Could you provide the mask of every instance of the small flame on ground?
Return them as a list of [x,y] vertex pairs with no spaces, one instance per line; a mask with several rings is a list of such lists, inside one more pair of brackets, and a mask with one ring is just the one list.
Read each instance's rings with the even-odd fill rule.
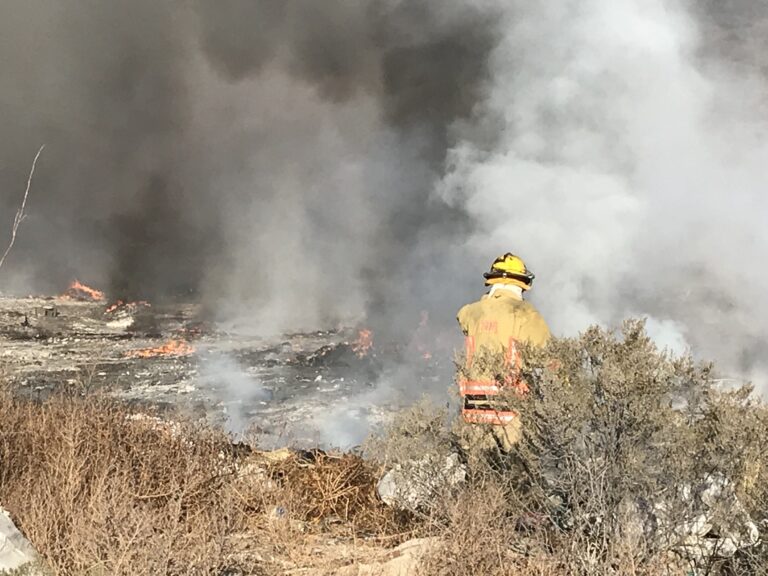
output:
[[127,303],[122,300],[118,300],[111,305],[105,310],[105,314],[111,313],[119,309],[124,307],[130,311],[135,311],[139,306],[149,307],[152,305],[146,301],[127,302]]
[[130,351],[124,355],[128,358],[144,358],[167,357],[177,357],[186,356],[194,353],[195,349],[191,344],[183,340],[171,340],[160,347],[142,349]]
[[373,347],[373,334],[371,330],[367,329],[361,329],[358,333],[358,337],[355,341],[351,343],[351,349],[360,359],[368,355]]
[[110,313],[116,310],[125,304],[122,300],[117,300],[114,304],[110,305],[105,311],[105,313]]
[[74,280],[70,285],[65,293],[60,297],[64,299],[94,301],[101,301],[106,299],[105,293],[99,290],[95,289],[83,284],[77,280]]

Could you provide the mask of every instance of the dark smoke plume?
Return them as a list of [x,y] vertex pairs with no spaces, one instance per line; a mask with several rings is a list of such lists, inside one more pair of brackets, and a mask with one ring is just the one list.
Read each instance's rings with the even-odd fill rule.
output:
[[[429,261],[458,262],[436,247],[471,226],[465,215],[434,196],[431,187],[440,175],[454,122],[470,120],[488,79],[488,57],[496,42],[495,9],[466,7],[462,3],[262,1],[196,2],[186,9],[149,1],[68,3],[38,0],[5,3],[2,9],[3,86],[2,205],[10,214],[30,152],[41,141],[49,147],[35,187],[31,214],[14,255],[13,278],[4,278],[4,287],[55,292],[77,277],[108,288],[113,298],[155,298],[204,297],[223,313],[248,304],[264,330],[303,327],[367,311],[386,317],[394,311],[405,317],[430,304],[419,275],[431,274]],[[453,289],[456,305],[462,291]]]

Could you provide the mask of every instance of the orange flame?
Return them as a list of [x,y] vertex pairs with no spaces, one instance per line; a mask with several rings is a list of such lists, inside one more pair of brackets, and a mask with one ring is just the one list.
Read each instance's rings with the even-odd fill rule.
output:
[[116,310],[125,304],[122,300],[117,300],[114,304],[110,305],[105,311],[105,313],[110,313]]
[[195,350],[193,346],[187,342],[182,340],[171,340],[161,346],[153,348],[140,349],[127,352],[124,357],[131,358],[143,358],[166,357],[177,357],[186,356],[192,354]]
[[358,337],[355,341],[351,343],[351,349],[360,359],[368,355],[373,347],[373,334],[371,330],[367,329],[361,329],[358,333]]
[[122,300],[118,300],[111,305],[105,310],[105,314],[111,313],[123,307],[127,308],[130,311],[135,311],[140,306],[150,307],[152,305],[146,301],[142,301],[130,302],[126,303]]
[[102,291],[95,289],[83,284],[77,280],[74,280],[70,285],[65,293],[61,296],[63,299],[76,300],[81,300],[100,301],[105,300],[105,295]]

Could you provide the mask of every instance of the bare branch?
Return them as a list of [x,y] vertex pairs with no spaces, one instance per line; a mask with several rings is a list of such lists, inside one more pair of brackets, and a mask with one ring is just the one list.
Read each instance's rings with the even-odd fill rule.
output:
[[12,228],[10,243],[0,259],[0,267],[1,269],[15,242],[19,226],[26,216],[25,209],[30,189],[32,180],[35,170],[36,164],[45,146],[42,144],[34,158],[29,175],[22,203],[15,216]]

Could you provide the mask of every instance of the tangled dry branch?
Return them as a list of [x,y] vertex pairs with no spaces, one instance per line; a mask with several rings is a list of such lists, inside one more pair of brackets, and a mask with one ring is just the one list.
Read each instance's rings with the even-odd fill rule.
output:
[[34,158],[28,178],[26,187],[22,202],[20,207],[16,213],[14,219],[11,232],[11,238],[9,244],[0,259],[0,267],[1,269],[16,240],[18,230],[20,223],[26,218],[25,210],[33,176],[36,168],[36,164],[45,146],[42,144]]

